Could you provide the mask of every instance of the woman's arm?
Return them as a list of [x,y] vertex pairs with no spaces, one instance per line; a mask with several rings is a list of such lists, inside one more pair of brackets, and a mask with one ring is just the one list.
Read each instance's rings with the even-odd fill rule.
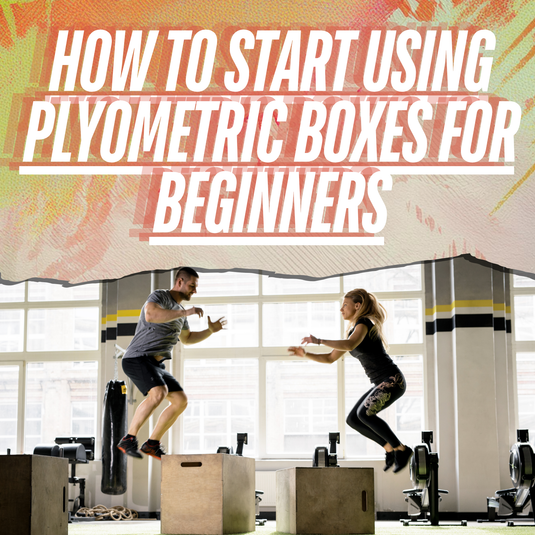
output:
[[363,324],[358,324],[348,339],[340,340],[326,340],[317,338],[311,335],[302,339],[302,343],[308,344],[309,343],[323,345],[344,352],[353,350],[363,341],[368,331],[368,327]]
[[291,347],[287,349],[291,355],[301,357],[307,358],[316,362],[322,363],[331,364],[338,360],[343,354],[344,356],[345,351],[334,350],[329,353],[320,354],[310,353],[306,351],[303,347]]

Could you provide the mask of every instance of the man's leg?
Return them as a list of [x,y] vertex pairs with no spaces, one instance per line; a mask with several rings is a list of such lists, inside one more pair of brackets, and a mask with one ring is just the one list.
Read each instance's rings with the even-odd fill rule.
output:
[[136,436],[139,430],[158,406],[168,394],[168,388],[164,384],[150,389],[145,400],[138,406],[128,430],[128,434],[119,442],[117,446],[119,450],[126,454],[136,458],[141,458],[143,457],[138,448],[138,444]]
[[187,397],[183,391],[173,391],[168,394],[167,398],[170,403],[160,415],[150,438],[141,446],[140,451],[161,461],[161,456],[166,454],[162,447],[160,441],[166,431],[170,428],[187,406]]
[[163,436],[187,407],[187,395],[182,391],[168,392],[167,398],[170,403],[160,415],[152,434],[149,439],[153,440],[160,441]]
[[127,433],[130,435],[136,436],[139,430],[165,398],[168,394],[167,386],[156,386],[150,389],[145,400],[137,408]]

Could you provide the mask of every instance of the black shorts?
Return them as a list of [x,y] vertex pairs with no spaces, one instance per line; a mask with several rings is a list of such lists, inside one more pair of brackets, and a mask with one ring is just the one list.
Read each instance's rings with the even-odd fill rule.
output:
[[157,361],[153,356],[147,356],[143,357],[137,357],[122,359],[122,366],[123,370],[143,395],[147,395],[150,389],[156,386],[167,386],[169,392],[178,391],[184,391],[178,381],[174,378],[172,374],[166,371],[164,361]]

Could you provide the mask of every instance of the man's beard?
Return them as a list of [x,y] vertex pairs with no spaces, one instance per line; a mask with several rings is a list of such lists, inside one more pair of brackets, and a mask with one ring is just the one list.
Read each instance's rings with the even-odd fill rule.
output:
[[189,301],[191,297],[191,295],[189,294],[184,293],[184,292],[179,291],[177,292],[180,297],[181,300],[184,300]]

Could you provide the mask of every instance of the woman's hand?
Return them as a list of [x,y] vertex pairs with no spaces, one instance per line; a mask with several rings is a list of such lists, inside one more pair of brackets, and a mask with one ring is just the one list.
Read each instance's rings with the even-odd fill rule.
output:
[[318,344],[320,343],[320,339],[317,338],[312,335],[309,336],[305,337],[304,337],[301,342],[303,344]]
[[292,356],[305,357],[305,349],[302,347],[297,346],[293,346],[288,348],[288,351]]

